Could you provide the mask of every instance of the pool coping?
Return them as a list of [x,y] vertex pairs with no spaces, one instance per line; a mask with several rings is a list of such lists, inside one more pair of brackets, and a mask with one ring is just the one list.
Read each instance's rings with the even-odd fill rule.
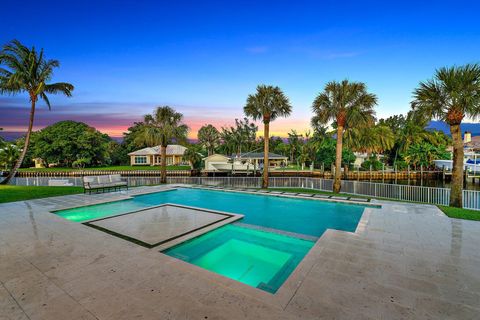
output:
[[[165,203],[163,204],[149,207],[116,215],[83,222],[81,224],[131,242],[146,248],[150,249],[154,248],[158,249],[165,250],[175,245],[211,231],[227,224],[242,219],[244,215],[215,210],[201,208],[170,203]],[[166,207],[168,206],[182,208],[225,216],[224,218],[190,230],[166,239],[152,244],[143,241],[97,225],[92,224],[95,223],[93,222],[111,219],[123,216],[137,213],[157,208]],[[183,239],[179,243],[178,239]]]

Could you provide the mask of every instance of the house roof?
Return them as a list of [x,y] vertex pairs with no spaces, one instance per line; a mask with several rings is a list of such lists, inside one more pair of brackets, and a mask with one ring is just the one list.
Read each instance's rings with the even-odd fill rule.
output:
[[[149,155],[160,155],[161,153],[161,146],[156,146],[154,147],[149,147],[142,149],[129,153],[127,154],[130,155],[140,156]],[[183,155],[185,151],[187,148],[183,146],[179,145],[168,145],[166,149],[166,155]]]
[[229,159],[229,157],[221,154],[213,154],[209,156],[203,158],[203,160],[205,160],[215,157],[221,157],[227,159]]
[[475,149],[480,149],[480,136],[473,136],[475,137],[471,137],[471,141],[467,143],[464,143],[464,147]]
[[[264,152],[250,152],[246,153],[240,154],[239,158],[250,159],[263,159],[264,157]],[[288,157],[270,152],[268,155],[269,159],[288,159]],[[233,155],[229,158],[237,158],[237,154]]]

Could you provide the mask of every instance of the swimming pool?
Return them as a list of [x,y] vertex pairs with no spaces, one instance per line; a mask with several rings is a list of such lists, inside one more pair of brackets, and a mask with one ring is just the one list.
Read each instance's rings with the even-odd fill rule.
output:
[[142,209],[151,206],[170,203],[240,214],[244,214],[243,223],[316,237],[320,237],[327,228],[354,232],[366,206],[342,203],[269,196],[268,195],[240,193],[199,189],[181,188],[174,190],[136,196],[131,199],[96,205],[58,211],[56,214],[72,221],[81,222],[105,217]]
[[328,229],[333,229],[354,232],[364,211],[367,206],[316,200],[214,190],[186,188],[179,188],[171,190],[135,196],[131,199],[58,211],[56,214],[72,221],[83,222],[124,214],[168,203],[173,204],[214,210],[244,215],[240,222],[224,226],[169,248],[161,252],[168,255],[265,291],[275,293],[314,245],[316,240]]

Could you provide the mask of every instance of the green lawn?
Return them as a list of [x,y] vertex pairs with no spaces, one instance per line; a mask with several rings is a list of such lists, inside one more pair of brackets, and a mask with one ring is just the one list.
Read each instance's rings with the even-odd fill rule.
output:
[[[18,171],[27,172],[65,172],[87,170],[99,171],[116,170],[122,171],[135,170],[160,170],[160,166],[131,166],[125,165],[127,166],[116,166],[94,167],[90,167],[82,169],[68,168],[61,167],[41,168],[22,168]],[[167,170],[190,170],[190,166],[185,166],[180,165],[176,166],[167,166]]]
[[453,218],[471,220],[480,221],[480,211],[452,207],[444,206],[438,206],[441,211],[445,213],[448,217]]
[[80,193],[84,192],[82,187],[57,187],[39,186],[41,187],[33,186],[22,186],[0,185],[0,203],[10,202],[33,199],[42,198],[72,194]]

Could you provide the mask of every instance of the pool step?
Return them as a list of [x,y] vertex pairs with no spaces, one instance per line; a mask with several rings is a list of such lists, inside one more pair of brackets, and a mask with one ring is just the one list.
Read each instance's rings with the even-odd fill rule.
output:
[[310,241],[316,242],[319,238],[314,236],[306,235],[282,230],[254,225],[239,222],[235,222],[231,224],[238,226],[255,230],[268,232],[291,237],[300,239]]

